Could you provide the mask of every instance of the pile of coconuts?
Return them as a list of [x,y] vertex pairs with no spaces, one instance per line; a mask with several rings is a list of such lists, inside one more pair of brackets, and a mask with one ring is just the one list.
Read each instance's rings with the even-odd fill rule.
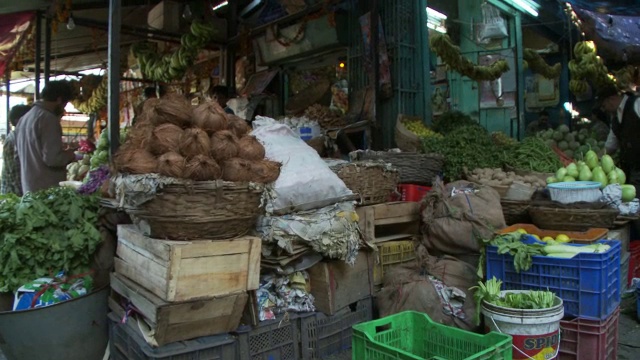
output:
[[164,176],[200,181],[225,180],[223,181],[269,183],[273,182],[279,177],[281,164],[265,159],[265,147],[254,137],[250,135],[251,128],[243,119],[226,113],[215,101],[207,102],[194,108],[181,94],[169,94],[159,99],[149,99],[144,104],[142,113],[130,131],[130,135],[115,156],[114,164],[118,172],[134,174],[158,173]]

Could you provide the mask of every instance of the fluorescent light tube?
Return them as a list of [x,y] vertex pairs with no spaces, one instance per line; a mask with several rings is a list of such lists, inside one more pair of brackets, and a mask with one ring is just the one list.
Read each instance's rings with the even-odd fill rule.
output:
[[533,7],[538,5],[537,4],[537,3],[525,0],[511,0],[511,3],[519,8],[524,11],[535,17],[537,17],[539,13],[538,12],[536,8]]

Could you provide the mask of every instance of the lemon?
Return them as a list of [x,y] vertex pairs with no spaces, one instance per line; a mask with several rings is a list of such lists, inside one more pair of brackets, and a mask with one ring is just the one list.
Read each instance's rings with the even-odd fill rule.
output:
[[566,243],[570,242],[571,240],[567,235],[563,234],[559,234],[555,239],[557,242]]
[[534,234],[530,234],[530,236],[531,236],[537,239],[537,240],[541,240],[539,236]]
[[525,229],[521,228],[517,229],[516,231],[522,234],[527,234],[527,231]]
[[552,241],[556,240],[553,237],[547,236],[543,238],[542,241],[547,242],[551,240]]

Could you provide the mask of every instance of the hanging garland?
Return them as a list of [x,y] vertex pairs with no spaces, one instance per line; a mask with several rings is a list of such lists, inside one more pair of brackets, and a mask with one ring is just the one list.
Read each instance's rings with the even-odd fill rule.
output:
[[548,79],[558,79],[561,73],[562,67],[560,63],[556,63],[554,66],[549,66],[545,61],[538,53],[538,52],[532,49],[524,49],[523,53],[523,57],[525,62],[525,66],[530,68],[534,73],[537,73]]
[[146,79],[168,82],[182,78],[186,72],[193,64],[198,54],[214,37],[218,32],[211,23],[204,23],[195,21],[191,24],[190,33],[184,34],[181,39],[181,46],[172,53],[159,55],[149,42],[143,42],[135,44],[131,47],[131,51],[138,61],[140,65],[141,72]]
[[449,68],[451,70],[453,70],[476,81],[492,81],[501,77],[505,72],[509,71],[509,64],[504,60],[499,60],[488,66],[476,65],[462,55],[459,47],[453,44],[448,36],[443,34],[439,34],[431,37],[430,42],[430,46]]
[[53,34],[56,34],[60,23],[66,23],[71,15],[72,0],[57,0],[55,7],[55,13],[51,20],[51,29]]

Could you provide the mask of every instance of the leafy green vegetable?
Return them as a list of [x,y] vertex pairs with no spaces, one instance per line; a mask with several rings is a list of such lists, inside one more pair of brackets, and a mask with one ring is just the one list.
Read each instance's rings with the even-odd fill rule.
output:
[[444,135],[447,135],[453,132],[457,132],[458,129],[469,126],[476,127],[483,129],[479,123],[473,120],[470,116],[459,111],[450,111],[444,113],[433,121],[432,130],[433,130]]
[[492,246],[496,246],[498,254],[506,254],[508,253],[514,257],[514,267],[517,272],[530,270],[533,261],[532,256],[545,254],[544,249],[544,245],[540,244],[526,244],[520,241],[523,235],[522,233],[516,231],[498,236],[490,240],[485,242]]
[[13,194],[0,196],[0,292],[14,291],[23,284],[39,277],[48,276],[64,270],[69,274],[78,274],[88,270],[93,255],[102,237],[96,227],[98,222],[99,198],[95,196],[82,196],[72,189],[63,187],[57,187],[34,193],[27,193],[21,199]]
[[478,326],[480,322],[481,307],[483,301],[499,306],[514,309],[547,309],[553,307],[555,302],[555,294],[549,291],[539,291],[531,290],[527,292],[507,292],[502,296],[501,291],[502,281],[494,277],[485,283],[478,282],[478,286],[470,288],[474,291],[474,299],[476,303],[476,314],[475,321]]

